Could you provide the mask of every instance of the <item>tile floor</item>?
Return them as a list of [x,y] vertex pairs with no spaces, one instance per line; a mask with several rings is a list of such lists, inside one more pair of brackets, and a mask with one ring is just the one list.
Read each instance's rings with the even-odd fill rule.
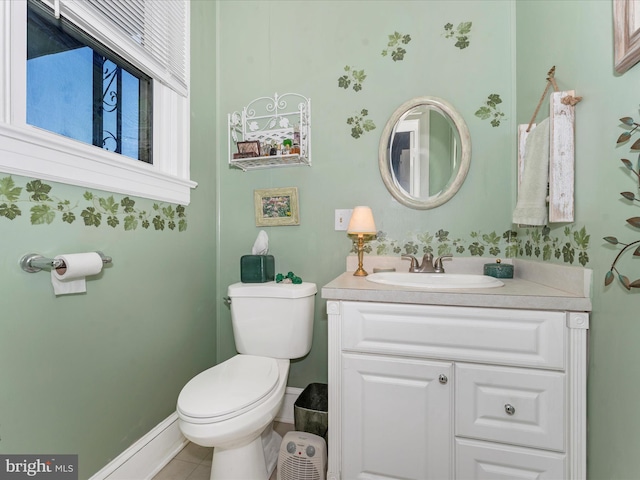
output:
[[[211,464],[213,449],[189,443],[152,479],[155,480],[209,480],[210,476]],[[274,429],[282,436],[295,428],[293,424],[275,422]],[[269,480],[276,480],[276,470]]]

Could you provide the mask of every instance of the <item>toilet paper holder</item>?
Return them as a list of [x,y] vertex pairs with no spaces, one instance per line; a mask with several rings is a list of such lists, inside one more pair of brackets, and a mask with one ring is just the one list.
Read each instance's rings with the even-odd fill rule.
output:
[[[66,266],[63,260],[60,259],[48,258],[38,254],[32,253],[23,256],[20,261],[20,266],[25,272],[34,273],[44,269],[53,270],[51,269],[63,268]],[[95,251],[101,257],[103,264],[108,264],[112,263],[112,258],[103,254],[101,251]]]

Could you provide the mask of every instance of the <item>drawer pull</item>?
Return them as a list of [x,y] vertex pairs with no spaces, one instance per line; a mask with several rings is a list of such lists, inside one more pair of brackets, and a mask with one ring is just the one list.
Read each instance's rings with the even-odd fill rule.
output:
[[448,380],[447,376],[443,374],[440,374],[439,377],[439,382],[442,384],[447,384]]
[[515,407],[514,407],[510,404],[505,404],[505,412],[509,415],[514,415],[515,413]]

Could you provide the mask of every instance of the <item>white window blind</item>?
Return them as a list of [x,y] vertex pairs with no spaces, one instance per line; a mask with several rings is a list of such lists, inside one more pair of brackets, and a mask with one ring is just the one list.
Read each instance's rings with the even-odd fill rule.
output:
[[[86,31],[99,41],[145,73],[166,85],[186,97],[188,81],[187,62],[189,23],[186,0],[41,0],[70,21]],[[115,31],[121,35],[105,36],[103,32],[110,30]],[[110,28],[103,28],[105,22]]]

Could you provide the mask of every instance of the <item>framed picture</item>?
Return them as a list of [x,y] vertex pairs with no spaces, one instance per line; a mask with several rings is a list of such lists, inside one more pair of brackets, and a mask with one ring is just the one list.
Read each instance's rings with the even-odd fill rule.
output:
[[237,142],[238,152],[243,158],[258,157],[260,156],[260,141],[243,141],[241,142]]
[[299,225],[299,210],[298,191],[297,187],[289,187],[285,188],[279,188],[254,190],[254,199],[256,226],[280,226]]
[[615,69],[617,73],[621,74],[625,72],[637,63],[640,59],[640,0],[613,0],[614,32]]

